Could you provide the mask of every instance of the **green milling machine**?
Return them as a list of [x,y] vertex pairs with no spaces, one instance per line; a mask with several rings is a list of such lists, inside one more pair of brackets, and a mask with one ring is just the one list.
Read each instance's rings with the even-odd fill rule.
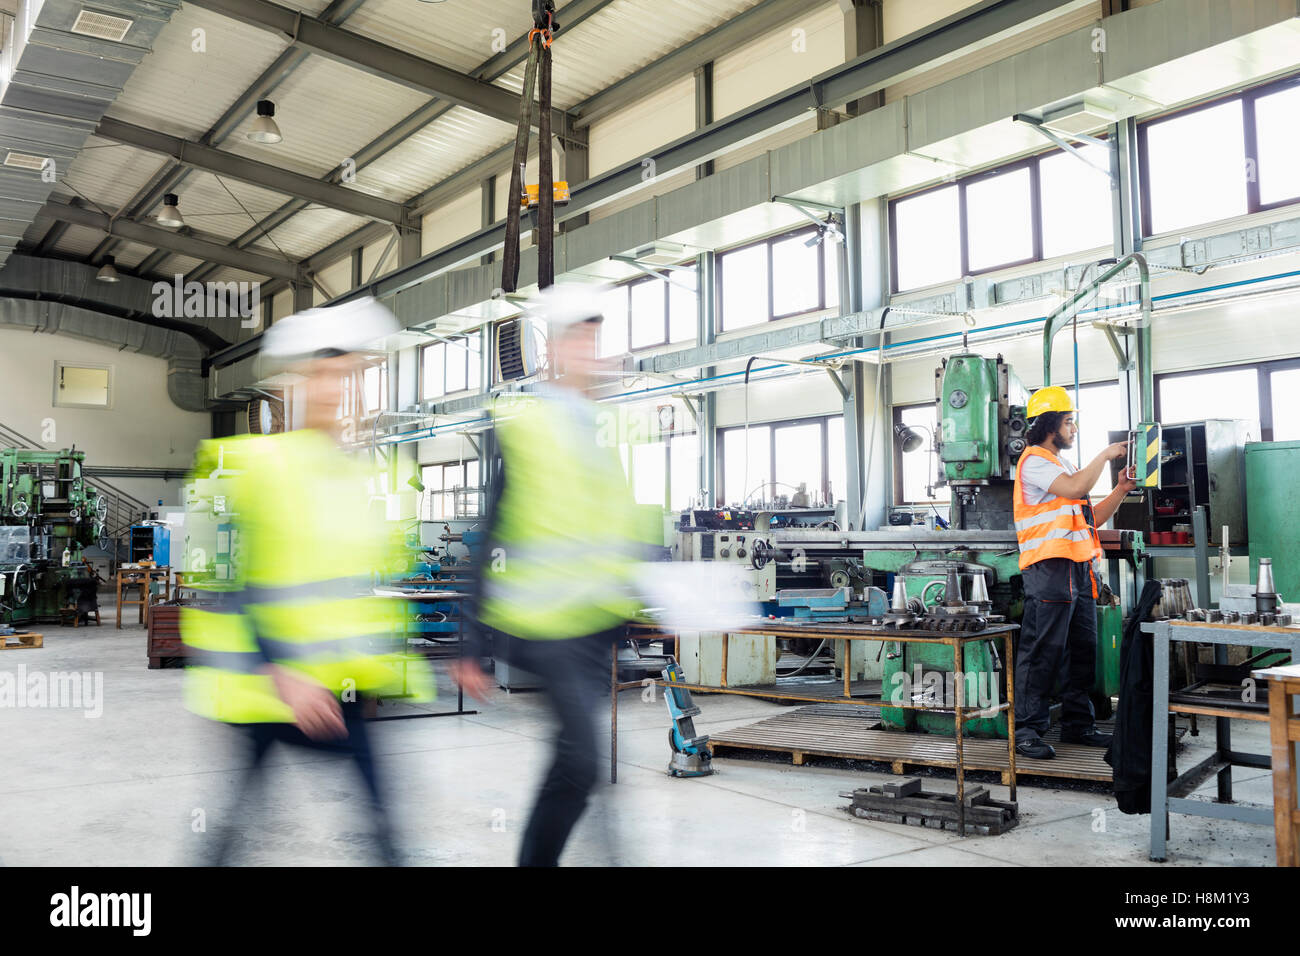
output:
[[[1026,389],[1002,356],[987,358],[967,351],[947,357],[936,371],[936,404],[940,433],[935,438],[939,485],[951,489],[948,529],[910,528],[897,530],[836,532],[793,530],[774,531],[775,544],[786,553],[797,549],[818,560],[853,555],[891,593],[895,580],[903,579],[909,600],[920,600],[927,610],[943,603],[949,571],[956,570],[965,601],[981,600],[984,595],[972,593],[974,576],[982,576],[992,613],[1019,624],[1024,599],[1012,505],[1016,463],[1027,445]],[[954,669],[950,646],[886,641],[882,650],[884,695],[897,686],[920,688],[916,675],[948,674]],[[1111,696],[1118,694],[1121,606],[1099,600],[1097,682],[1092,696],[1100,718],[1109,716]],[[1006,700],[1005,671],[998,640],[970,642],[964,655],[968,680]],[[951,712],[885,708],[881,712],[883,725],[890,729],[953,735]],[[1141,534],[1101,532],[1107,554],[1136,562],[1142,547]],[[1006,738],[1006,713],[968,721],[966,732],[974,736]]]
[[78,587],[94,586],[94,576],[83,563],[83,548],[98,543],[102,548],[108,543],[107,528],[108,499],[88,484],[83,475],[84,453],[74,449],[48,450],[9,448],[0,452],[0,624],[15,625],[58,619],[60,610],[72,603]]

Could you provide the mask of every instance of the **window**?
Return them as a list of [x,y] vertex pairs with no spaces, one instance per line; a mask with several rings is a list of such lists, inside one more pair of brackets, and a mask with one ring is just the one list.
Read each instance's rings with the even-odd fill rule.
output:
[[1293,441],[1300,440],[1300,373],[1300,366],[1277,371],[1271,373],[1271,404],[1270,438],[1275,441]]
[[916,429],[923,439],[923,446],[911,452],[903,452],[898,442],[894,440],[894,500],[896,505],[948,501],[951,495],[947,486],[936,487],[939,475],[939,466],[934,446],[936,423],[935,402],[920,405],[894,406],[893,425],[903,424]]
[[1171,424],[1216,419],[1242,419],[1259,422],[1260,416],[1258,370],[1252,366],[1159,376],[1157,380],[1158,421]]
[[1164,233],[1300,201],[1300,168],[1294,160],[1300,147],[1300,135],[1294,119],[1300,109],[1300,78],[1293,77],[1146,123],[1139,127],[1142,166],[1144,231],[1148,235]]
[[1224,103],[1180,114],[1144,125],[1142,155],[1146,166],[1144,198],[1147,234],[1163,233],[1243,214],[1248,212],[1243,107],[1240,98]]
[[[1126,430],[1128,418],[1121,387],[1118,382],[1080,385],[1077,407],[1076,422],[1078,430],[1076,438],[1076,451],[1067,452],[1072,464],[1089,464],[1109,443],[1109,432]],[[1111,468],[1103,468],[1099,481],[1092,490],[1092,497],[1105,497],[1112,489]],[[1067,387],[1068,392],[1074,393],[1072,387]]]
[[760,324],[769,318],[767,297],[768,279],[768,254],[766,245],[757,245],[728,253],[720,258],[722,304],[721,329],[732,330]]
[[761,325],[765,322],[838,306],[838,244],[830,239],[818,240],[818,227],[810,227],[728,251],[718,257],[720,331],[729,331]]
[[459,462],[424,465],[421,469],[421,479],[426,489],[419,494],[420,502],[419,514],[424,521],[447,520],[460,517],[477,517],[482,511],[482,490],[479,486],[479,472],[477,459],[464,462]]
[[1065,152],[1058,152],[1042,156],[1039,161],[1039,175],[1042,229],[1042,257],[1051,258],[1087,249],[1113,246],[1113,238],[1110,180],[1101,170],[1110,167],[1109,149],[1088,145],[1081,148],[1082,155],[1100,169],[1091,167],[1077,157]]
[[1017,169],[972,179],[964,183],[966,210],[965,214],[968,264],[965,271],[979,272],[1035,259],[1035,224],[1032,212],[1032,166],[1023,166]]
[[1300,86],[1291,85],[1278,91],[1259,96],[1253,103],[1257,166],[1255,171],[1258,184],[1259,202],[1262,206],[1269,206],[1300,198],[1300,163],[1295,162],[1300,153],[1300,128],[1294,120],[1300,113]]
[[605,358],[624,355],[628,350],[629,342],[629,292],[627,286],[620,286],[606,293],[601,300],[602,319],[599,336],[599,358]]
[[1110,167],[1107,147],[1087,146],[1080,150],[1099,170],[1070,152],[1055,150],[890,202],[892,289],[896,293],[959,280],[964,276],[1113,244],[1110,182],[1102,170]]
[[637,504],[667,507],[673,510],[685,510],[699,493],[698,484],[698,436],[695,432],[670,435],[665,441],[620,446],[620,454]]
[[425,347],[422,353],[421,384],[421,400],[428,401],[469,389],[478,390],[481,386],[481,333],[476,331],[467,335],[460,336]]
[[894,202],[891,209],[890,224],[893,235],[893,283],[895,291],[924,287],[950,280],[956,281],[962,274],[962,244],[959,232],[960,217],[958,187],[954,185],[937,189]]
[[363,388],[365,408],[367,413],[371,414],[388,409],[388,364],[386,360],[379,364],[367,367],[363,373]]
[[639,350],[692,340],[697,336],[698,297],[692,292],[697,286],[697,273],[694,267],[678,267],[661,273],[661,278],[649,277],[629,282],[611,289],[602,303],[604,317],[600,334],[600,358],[612,357]]
[[56,361],[54,373],[54,390],[53,405],[64,407],[99,408],[107,409],[112,407],[111,395],[112,369],[108,366],[71,365]]
[[802,484],[812,506],[828,503],[843,495],[842,484],[845,480],[843,421],[842,415],[749,426],[748,432],[748,456],[746,452],[746,429],[742,426],[719,430],[720,466],[719,485],[723,491],[720,504],[742,507],[777,498],[793,498]]

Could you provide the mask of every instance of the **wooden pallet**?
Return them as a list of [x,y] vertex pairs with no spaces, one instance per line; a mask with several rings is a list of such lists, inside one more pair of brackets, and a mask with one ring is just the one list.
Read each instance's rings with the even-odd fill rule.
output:
[[0,649],[11,649],[38,648],[43,646],[43,634],[28,632],[4,635],[0,642]]
[[[840,705],[815,705],[710,735],[710,748],[716,757],[729,750],[790,753],[794,765],[801,766],[808,755],[888,763],[893,773],[900,775],[915,767],[952,767],[955,759],[955,742],[951,737],[874,729],[879,723],[878,713],[852,714],[851,710],[870,710]],[[1054,726],[1045,737],[1057,751],[1055,759],[1037,760],[1017,755],[1017,776],[1042,776],[1103,782],[1112,781],[1112,768],[1103,760],[1105,749],[1059,742],[1059,730]],[[1006,740],[966,737],[962,750],[966,771],[979,770],[998,772],[1004,786],[1010,783]],[[1099,728],[1109,732],[1109,727],[1099,721]]]

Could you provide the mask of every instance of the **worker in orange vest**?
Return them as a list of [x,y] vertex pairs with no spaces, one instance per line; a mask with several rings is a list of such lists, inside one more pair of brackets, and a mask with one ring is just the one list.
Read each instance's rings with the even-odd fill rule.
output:
[[1055,750],[1041,738],[1049,724],[1049,696],[1064,677],[1061,741],[1105,748],[1112,736],[1098,731],[1089,692],[1094,682],[1097,638],[1096,605],[1101,548],[1095,527],[1108,521],[1136,481],[1124,475],[1105,499],[1093,508],[1088,497],[1108,461],[1124,457],[1128,446],[1123,442],[1110,445],[1078,471],[1059,454],[1073,446],[1077,433],[1073,403],[1065,389],[1049,385],[1034,392],[1026,409],[1031,422],[1027,447],[1017,465],[1013,496],[1013,508],[1025,597],[1015,672],[1015,717],[1017,754],[1044,760],[1055,756]]

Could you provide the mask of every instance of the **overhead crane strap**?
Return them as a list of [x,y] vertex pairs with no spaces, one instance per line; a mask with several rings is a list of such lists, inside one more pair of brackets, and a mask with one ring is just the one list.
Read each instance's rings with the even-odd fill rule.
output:
[[533,94],[540,74],[539,159],[539,205],[537,225],[537,242],[539,253],[539,287],[544,288],[554,283],[553,225],[554,217],[553,177],[551,150],[551,47],[554,32],[558,27],[554,20],[554,0],[533,0],[534,27],[529,34],[529,53],[522,92],[507,204],[507,216],[501,287],[506,294],[517,291],[521,252],[522,215],[527,206],[520,200],[527,193],[524,178],[528,154]]

